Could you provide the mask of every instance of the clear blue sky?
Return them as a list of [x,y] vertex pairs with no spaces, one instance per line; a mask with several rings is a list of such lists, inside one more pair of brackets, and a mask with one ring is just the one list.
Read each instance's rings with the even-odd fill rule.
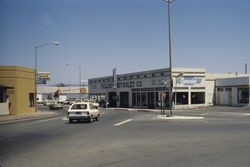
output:
[[[18,65],[34,68],[34,46],[51,41],[60,41],[60,46],[46,46],[38,49],[38,70],[52,72],[51,84],[62,82],[67,83],[78,83],[78,69],[73,66],[65,66],[65,63],[81,64],[82,68],[82,78],[86,79],[96,77],[112,75],[112,69],[116,66],[118,74],[163,68],[168,67],[168,38],[167,15],[167,4],[162,0],[0,0],[0,65]],[[205,68],[207,72],[244,72],[244,64],[247,62],[250,70],[250,0],[176,0],[172,7],[172,25],[173,67],[198,67]]]

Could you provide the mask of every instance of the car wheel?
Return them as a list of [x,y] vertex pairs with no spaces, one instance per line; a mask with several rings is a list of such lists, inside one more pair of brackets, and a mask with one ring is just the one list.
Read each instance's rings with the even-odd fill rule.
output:
[[93,121],[93,117],[91,115],[89,118],[89,123],[92,123]]
[[96,116],[96,121],[100,120],[99,119],[99,113],[97,117]]
[[73,120],[71,119],[69,119],[69,123],[73,123]]

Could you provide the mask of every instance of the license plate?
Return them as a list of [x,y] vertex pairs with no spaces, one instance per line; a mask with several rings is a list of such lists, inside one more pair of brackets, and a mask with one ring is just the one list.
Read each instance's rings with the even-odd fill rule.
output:
[[87,116],[87,113],[81,112],[77,112],[75,113],[71,113],[68,115],[73,116]]

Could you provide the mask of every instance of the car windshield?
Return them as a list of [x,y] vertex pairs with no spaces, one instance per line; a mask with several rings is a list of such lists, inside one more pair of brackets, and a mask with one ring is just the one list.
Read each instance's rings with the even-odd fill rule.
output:
[[70,108],[73,109],[77,110],[80,109],[87,109],[87,104],[75,104]]

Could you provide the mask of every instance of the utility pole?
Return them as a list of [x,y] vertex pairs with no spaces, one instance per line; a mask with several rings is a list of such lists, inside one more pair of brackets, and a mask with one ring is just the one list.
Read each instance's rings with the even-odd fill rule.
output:
[[245,74],[247,74],[248,73],[247,64],[246,62],[245,64]]
[[171,19],[170,12],[171,14],[170,8],[170,4],[176,0],[165,0],[163,1],[167,2],[168,6],[168,33],[169,39],[168,37],[169,45],[169,70],[170,68],[169,73],[170,73],[169,86],[169,104],[170,112],[170,116],[173,116],[172,105],[172,101],[173,93],[172,89],[173,87],[172,72],[172,58],[171,37]]

